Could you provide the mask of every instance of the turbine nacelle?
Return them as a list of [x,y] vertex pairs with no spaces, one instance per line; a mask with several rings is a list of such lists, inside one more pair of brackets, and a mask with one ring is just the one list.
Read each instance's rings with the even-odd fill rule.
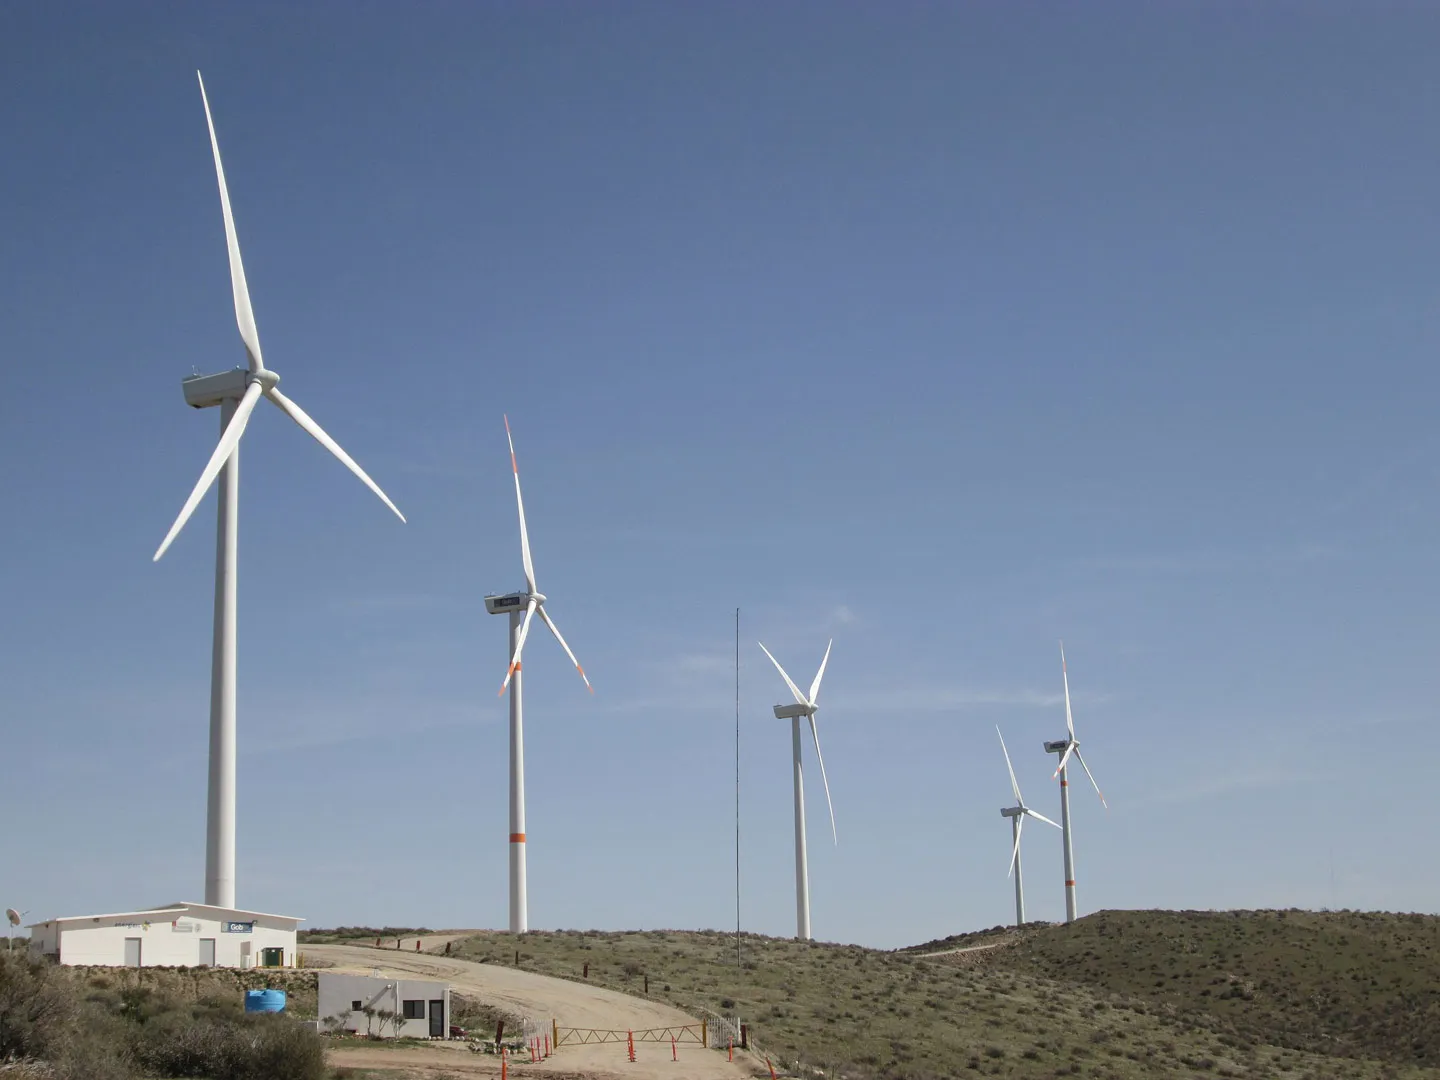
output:
[[818,706],[805,703],[787,705],[778,705],[773,707],[774,715],[778,719],[804,718],[818,714]]

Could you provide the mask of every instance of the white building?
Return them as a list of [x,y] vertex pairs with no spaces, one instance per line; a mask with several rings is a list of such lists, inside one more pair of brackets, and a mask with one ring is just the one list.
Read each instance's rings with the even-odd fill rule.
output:
[[[328,1018],[340,1017],[343,1029],[362,1034],[370,1033],[386,1037],[446,1038],[448,1034],[450,1010],[450,988],[445,982],[338,974],[321,971],[318,975],[318,1015],[323,1026]],[[382,1028],[374,1013],[382,1010],[396,1014],[400,1017],[398,1033],[388,1021]]]
[[62,964],[109,966],[294,967],[299,918],[181,902],[164,907],[123,913],[56,918],[29,926],[31,953],[50,957]]

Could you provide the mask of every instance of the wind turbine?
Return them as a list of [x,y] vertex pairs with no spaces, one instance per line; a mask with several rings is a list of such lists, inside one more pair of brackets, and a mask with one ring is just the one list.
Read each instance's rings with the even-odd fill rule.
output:
[[528,929],[528,907],[526,887],[526,872],[521,657],[533,616],[538,613],[578,671],[588,690],[593,694],[593,689],[573,652],[544,608],[547,597],[538,591],[529,544],[515,453],[507,416],[505,421],[518,507],[522,559],[526,584],[525,591],[499,596],[485,596],[488,613],[509,615],[509,668],[498,694],[503,695],[510,688],[509,727],[510,740],[509,781],[509,911],[510,933],[525,933]]
[[833,809],[820,747],[815,717],[818,707],[818,693],[833,642],[832,638],[807,695],[803,695],[779,663],[763,644],[758,643],[779,672],[795,698],[795,705],[778,705],[773,708],[776,719],[792,719],[792,733],[796,870],[797,938],[807,941],[811,938],[805,820],[804,810],[800,720],[803,716],[808,720],[826,794],[834,841],[838,845]]
[[226,233],[236,321],[247,355],[249,366],[207,376],[191,376],[181,381],[187,403],[196,408],[221,406],[221,437],[200,477],[152,560],[160,560],[218,476],[221,481],[218,503],[208,788],[205,903],[225,908],[235,907],[236,709],[236,595],[238,560],[238,517],[239,441],[261,396],[269,400],[336,457],[384,502],[404,522],[404,517],[364,470],[301,408],[278,390],[279,375],[264,365],[246,281],[217,140],[203,82],[197,70],[210,137]]
[[1053,778],[1059,778],[1060,784],[1065,883],[1066,915],[1067,923],[1075,921],[1077,913],[1071,825],[1070,820],[1067,769],[1068,761],[1072,754],[1078,760],[1107,810],[1108,806],[1094,778],[1079,751],[1079,743],[1075,736],[1068,686],[1068,679],[1062,641],[1060,647],[1066,711],[1067,739],[1044,743],[1046,752],[1060,754],[1060,761]]
[[1012,819],[1013,849],[1009,874],[1013,874],[1015,881],[1016,911],[1016,927],[1022,926],[1025,922],[1022,878],[1020,858],[1020,845],[1024,818],[1029,816],[1060,829],[1058,824],[1024,805],[1018,783],[1003,738],[997,725],[997,731],[1005,758],[1016,803],[1014,807],[1001,809],[1002,816]]

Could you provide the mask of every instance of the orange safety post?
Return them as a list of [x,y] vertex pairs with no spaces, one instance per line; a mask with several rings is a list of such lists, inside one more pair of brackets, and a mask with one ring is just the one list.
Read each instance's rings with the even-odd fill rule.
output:
[[627,1040],[629,1061],[633,1062],[636,1060],[633,1036],[633,1030],[627,1032]]
[[501,1080],[507,1080],[508,1058],[506,1049],[502,1046],[501,1051],[502,1060],[501,1075]]
[[550,1045],[550,1036],[547,1032],[544,1037],[544,1055],[547,1059],[551,1052]]
[[678,1056],[675,1037],[672,1035],[671,1039],[672,1045],[672,1060],[678,1061]]
[[733,1062],[733,1039],[727,1040],[727,1060]]
[[771,1080],[776,1080],[776,1074],[773,1065],[768,1057],[766,1058],[767,1066],[769,1069]]

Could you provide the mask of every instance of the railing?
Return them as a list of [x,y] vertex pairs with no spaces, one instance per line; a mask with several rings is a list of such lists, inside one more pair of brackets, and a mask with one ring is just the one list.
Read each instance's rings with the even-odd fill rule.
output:
[[678,1043],[690,1042],[704,1046],[708,1045],[708,1025],[703,1020],[700,1024],[635,1030],[617,1029],[593,1029],[553,1026],[553,1045],[557,1048],[566,1045],[579,1045],[626,1042],[633,1037],[635,1042]]

